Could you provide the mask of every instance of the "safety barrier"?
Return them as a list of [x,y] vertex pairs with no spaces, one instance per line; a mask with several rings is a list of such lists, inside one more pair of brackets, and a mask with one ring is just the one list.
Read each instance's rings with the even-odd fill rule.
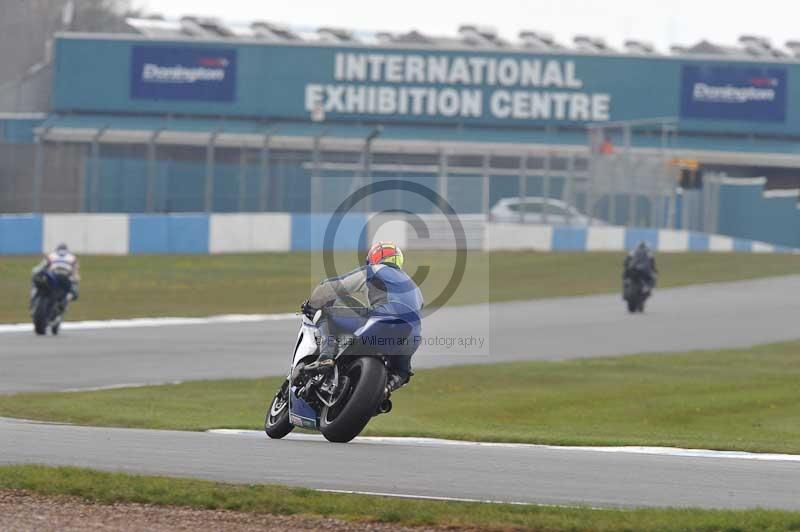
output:
[[[322,249],[325,244],[339,250],[363,248],[373,239],[393,240],[410,249],[446,249],[455,247],[450,221],[443,216],[419,215],[409,224],[385,214],[354,213],[335,218],[330,214],[255,213],[251,214],[174,214],[166,215],[90,214],[0,215],[0,255],[41,253],[53,249],[59,242],[65,242],[78,254],[204,254],[305,251]],[[800,252],[796,249],[740,238],[680,230],[600,226],[582,227],[483,222],[478,216],[459,217],[467,249],[559,251],[621,251],[630,249],[641,241],[648,242],[653,249],[664,252]]]
[[645,241],[653,249],[662,252],[707,252],[800,253],[800,250],[761,242],[720,235],[680,230],[632,228],[599,226],[595,227],[562,227],[543,225],[524,225],[513,223],[488,223],[485,228],[484,249],[490,251],[508,250],[563,251],[622,251],[632,249],[638,242]]

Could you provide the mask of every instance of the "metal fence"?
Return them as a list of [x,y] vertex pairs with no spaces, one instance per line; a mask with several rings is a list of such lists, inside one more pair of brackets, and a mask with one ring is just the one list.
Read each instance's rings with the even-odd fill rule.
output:
[[[584,222],[659,227],[676,225],[676,182],[668,143],[643,150],[629,146],[632,129],[654,124],[608,124],[589,128],[587,145],[444,142],[382,138],[378,127],[360,139],[321,134],[311,137],[282,136],[275,128],[260,134],[158,130],[70,129],[41,129],[35,145],[0,144],[0,212],[115,212],[138,213],[200,212],[331,212],[356,185],[397,179],[417,183],[437,192],[460,214],[504,215],[512,221],[559,222],[581,216]],[[398,210],[421,214],[437,211],[429,202],[399,193],[382,195],[363,206],[367,211]],[[601,143],[622,139],[610,150]]]

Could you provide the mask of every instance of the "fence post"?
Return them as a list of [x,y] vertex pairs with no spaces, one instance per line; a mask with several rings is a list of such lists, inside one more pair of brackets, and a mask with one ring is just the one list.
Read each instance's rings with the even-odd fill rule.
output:
[[632,175],[631,156],[631,126],[626,123],[623,130],[624,148],[624,170],[627,177],[630,181],[629,194],[629,215],[626,226],[637,225],[638,221],[638,198],[636,190],[636,176]]
[[311,196],[310,201],[310,212],[321,212],[322,202],[322,198],[320,169],[321,163],[320,158],[321,138],[325,131],[313,136],[312,153],[312,171],[310,187]]
[[[574,173],[575,153],[571,150],[567,161],[566,175],[562,197],[563,201],[577,210],[577,200],[574,180]],[[570,225],[572,222],[572,210],[567,210],[567,220]]]
[[519,208],[518,210],[520,223],[523,223],[527,209],[527,205],[526,201],[527,195],[527,179],[528,157],[528,153],[523,153],[520,157],[519,169],[518,186]]
[[213,211],[214,189],[214,176],[215,154],[215,144],[219,129],[212,131],[206,147],[206,165],[205,188],[205,212],[210,213]]
[[247,150],[246,144],[243,142],[240,148],[239,170],[238,175],[238,211],[243,213],[246,209],[246,178]]
[[[442,201],[446,202],[448,195],[448,153],[444,148],[440,148],[439,157],[439,174],[437,180],[437,189]],[[440,212],[445,212],[445,205],[439,205]]]
[[[97,130],[91,141],[90,180],[89,186],[90,190],[88,206],[88,212],[97,212],[99,208],[99,196],[100,162],[100,139],[108,126],[103,126]],[[84,205],[83,211],[87,212]]]
[[[363,174],[362,178],[363,182],[363,186],[370,186],[370,192],[372,191],[371,186],[374,181],[372,175],[371,165],[372,155],[372,143],[383,131],[383,126],[379,125],[372,130],[366,138],[365,141],[363,156]],[[371,194],[367,194],[364,200],[363,212],[367,213],[371,211]]]
[[147,172],[146,195],[146,202],[145,211],[150,213],[155,212],[155,192],[156,170],[156,145],[157,139],[163,129],[160,128],[153,131],[148,140],[147,153]]
[[490,178],[489,174],[490,154],[484,154],[482,164],[482,185],[481,212],[488,218],[490,207]]
[[36,139],[34,169],[32,188],[32,212],[37,213],[42,212],[42,203],[41,199],[44,165],[44,147],[43,145],[52,126],[47,126],[45,129],[36,135]]
[[543,223],[548,224],[548,213],[550,201],[550,187],[551,183],[550,179],[551,167],[551,160],[553,153],[549,150],[546,154],[544,164],[544,173],[542,185],[542,195],[544,198],[544,202],[542,209]]
[[589,219],[588,224],[592,226],[594,218],[594,206],[595,182],[597,171],[597,157],[600,147],[600,140],[598,139],[599,131],[597,126],[589,125],[588,130],[589,142],[590,150],[587,167],[588,176],[585,188],[585,208],[586,214]]
[[270,178],[270,158],[271,154],[270,149],[271,133],[266,133],[264,136],[260,154],[260,163],[261,171],[259,193],[259,210],[263,212],[268,210],[268,189]]

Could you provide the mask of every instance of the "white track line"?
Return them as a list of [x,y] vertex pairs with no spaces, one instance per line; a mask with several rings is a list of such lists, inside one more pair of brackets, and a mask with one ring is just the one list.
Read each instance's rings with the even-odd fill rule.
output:
[[69,393],[86,392],[112,390],[126,388],[137,388],[153,386],[176,385],[181,384],[185,381],[179,380],[174,380],[170,381],[145,382],[141,383],[131,383],[107,385],[81,388],[69,388],[55,391],[58,393]]
[[[426,438],[404,437],[357,437],[352,442],[370,444],[426,446],[497,447],[501,448],[538,449],[566,451],[617,453],[657,455],[665,456],[772,461],[781,461],[800,462],[800,455],[768,453],[758,453],[738,451],[726,451],[699,449],[690,449],[665,447],[627,446],[565,446],[507,443],[479,442]],[[249,437],[266,437],[262,431],[230,429],[213,429],[206,432],[214,434],[242,436]],[[322,435],[294,433],[286,437],[290,439],[304,441],[324,441]]]
[[[235,323],[263,322],[268,321],[279,321],[298,318],[295,313],[286,313],[282,314],[237,314],[219,315],[207,317],[169,317],[122,319],[64,322],[61,328],[65,330],[119,329],[126,328],[157,327]],[[0,324],[0,334],[9,333],[31,333],[33,329],[32,323],[22,323],[20,324]]]
[[610,508],[604,508],[588,506],[566,505],[529,502],[515,501],[503,501],[487,499],[480,499],[453,497],[424,495],[416,494],[405,494],[380,492],[349,490],[325,489],[315,489],[315,491],[338,494],[362,495],[408,499],[414,499],[449,502],[462,502],[492,504],[500,504],[543,507],[594,510],[607,510]]

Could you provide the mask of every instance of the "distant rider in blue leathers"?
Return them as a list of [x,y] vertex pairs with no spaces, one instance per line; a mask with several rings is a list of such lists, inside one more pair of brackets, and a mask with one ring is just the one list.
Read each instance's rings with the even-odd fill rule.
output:
[[70,252],[66,244],[62,243],[56,247],[55,251],[46,255],[40,263],[32,269],[32,284],[30,298],[31,302],[35,296],[37,291],[36,284],[37,278],[46,272],[56,275],[62,282],[66,284],[65,297],[63,301],[59,302],[65,310],[69,301],[74,301],[78,299],[80,278],[79,271],[79,265],[77,257]]
[[392,242],[377,242],[368,252],[365,265],[344,275],[324,280],[313,291],[310,298],[301,307],[304,313],[311,318],[316,317],[320,338],[320,352],[317,371],[327,375],[332,371],[338,350],[337,336],[342,333],[353,334],[357,341],[372,345],[376,342],[389,342],[380,344],[382,354],[386,355],[388,368],[387,389],[389,393],[406,384],[411,376],[411,357],[417,349],[421,338],[421,312],[424,304],[421,292],[415,283],[402,269],[404,257],[399,247]]
[[658,271],[656,265],[654,253],[645,241],[642,241],[626,256],[623,267],[623,280],[630,279],[640,279],[646,292],[652,291],[656,284]]

